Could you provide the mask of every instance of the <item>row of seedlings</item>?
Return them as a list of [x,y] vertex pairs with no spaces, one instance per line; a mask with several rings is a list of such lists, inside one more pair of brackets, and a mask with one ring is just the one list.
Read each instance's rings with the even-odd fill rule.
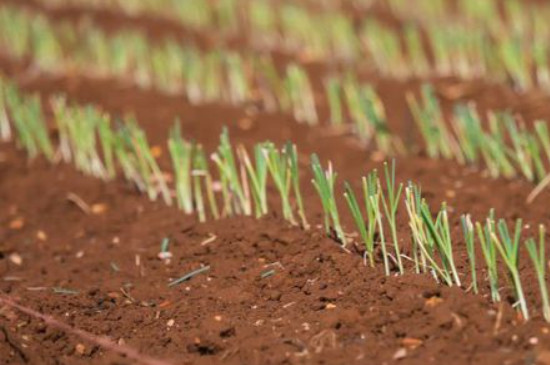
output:
[[[210,157],[210,163],[200,145],[183,139],[178,122],[170,133],[168,145],[173,164],[174,185],[170,186],[167,174],[162,171],[144,132],[131,117],[126,117],[113,129],[111,117],[92,106],[83,107],[69,105],[61,96],[51,100],[56,125],[59,132],[58,147],[50,137],[39,97],[22,95],[13,84],[2,82],[2,130],[9,131],[9,135],[31,158],[42,155],[55,164],[61,159],[73,163],[81,172],[108,180],[116,177],[118,172],[152,200],[162,199],[169,206],[175,199],[179,208],[187,213],[196,213],[200,220],[236,215],[253,215],[259,219],[269,211],[267,204],[267,183],[272,180],[280,197],[283,217],[291,223],[307,229],[309,225],[300,186],[300,172],[296,146],[288,143],[279,149],[271,142],[256,144],[252,159],[243,147],[233,148],[226,129],[222,133],[218,148]],[[406,188],[395,180],[395,162],[385,164],[383,183],[375,170],[362,179],[362,195],[356,195],[350,184],[346,183],[344,197],[360,238],[365,247],[365,260],[372,267],[382,261],[386,275],[405,273],[403,259],[407,258],[400,247],[396,219],[399,208],[406,208],[412,243],[413,271],[430,273],[437,280],[449,286],[463,286],[455,261],[456,242],[452,238],[447,206],[443,204],[435,216],[416,184],[409,183]],[[525,320],[530,317],[519,268],[520,247],[523,225],[519,218],[512,231],[504,220],[496,220],[492,211],[485,222],[473,222],[468,215],[462,216],[463,240],[466,244],[472,281],[471,288],[476,293],[480,290],[476,252],[481,251],[484,257],[492,299],[500,302],[500,276],[504,271],[512,284],[517,307]],[[329,163],[328,169],[324,169],[318,157],[313,155],[310,160],[313,176],[312,183],[318,193],[324,212],[325,229],[345,247],[352,242],[342,227],[337,201],[342,198],[336,194],[337,174]],[[524,242],[539,282],[545,319],[550,320],[545,268],[545,230],[541,225],[538,240],[530,238]]]

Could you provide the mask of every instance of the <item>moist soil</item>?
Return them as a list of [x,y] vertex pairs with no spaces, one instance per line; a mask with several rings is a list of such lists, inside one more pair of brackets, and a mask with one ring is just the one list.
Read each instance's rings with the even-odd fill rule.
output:
[[[46,74],[26,64],[0,57],[0,69],[26,91],[46,97],[63,91],[76,103],[92,103],[113,114],[133,112],[153,145],[161,146],[160,165],[167,170],[170,164],[164,142],[175,117],[180,116],[185,137],[201,142],[209,152],[216,146],[223,125],[228,127],[233,142],[247,146],[268,139],[278,142],[290,140],[299,147],[303,194],[312,228],[306,231],[282,221],[276,190],[269,190],[271,214],[261,220],[239,217],[204,223],[160,203],[150,202],[122,180],[106,183],[82,175],[67,165],[52,166],[41,159],[31,161],[11,143],[0,146],[0,290],[19,303],[76,328],[111,339],[145,354],[175,364],[424,364],[429,363],[550,364],[550,326],[541,319],[537,283],[525,256],[520,267],[533,318],[525,323],[512,307],[510,287],[502,287],[503,304],[491,304],[485,280],[479,296],[467,291],[470,278],[463,274],[465,289],[442,286],[429,275],[384,276],[380,261],[375,269],[364,266],[361,246],[345,251],[321,230],[322,210],[310,182],[309,155],[315,151],[325,163],[330,158],[339,174],[339,181],[349,180],[357,189],[360,177],[373,168],[380,169],[384,156],[364,148],[347,132],[297,124],[288,116],[264,112],[256,106],[190,105],[184,97],[140,89],[130,83],[75,74]],[[461,213],[471,213],[474,219],[483,219],[491,208],[508,220],[521,217],[529,227],[548,222],[547,191],[529,206],[524,201],[534,186],[522,180],[489,179],[481,169],[461,166],[453,162],[427,159],[421,152],[397,158],[397,179],[401,182],[412,180],[422,185],[423,192],[434,209],[444,200],[449,204],[458,270],[467,273],[466,254],[458,219]],[[136,362],[0,303],[0,364],[128,364]],[[510,107],[530,120],[549,114],[543,97],[531,94],[518,97],[509,89],[477,82],[463,83],[456,80],[439,80],[438,91],[444,95],[459,86],[460,96],[476,100],[483,107]],[[414,142],[413,123],[404,103],[405,91],[417,91],[420,79],[403,82],[375,79],[388,111],[392,129]],[[399,241],[406,255],[410,250],[406,215],[398,216]],[[170,281],[206,265],[211,269],[171,288]],[[171,260],[161,260],[158,256],[163,238],[170,238]],[[74,203],[74,195],[96,210],[89,213]],[[346,230],[353,230],[349,215],[342,216]],[[480,266],[477,277],[484,278],[486,269]],[[408,273],[412,273],[412,263],[406,262]]]

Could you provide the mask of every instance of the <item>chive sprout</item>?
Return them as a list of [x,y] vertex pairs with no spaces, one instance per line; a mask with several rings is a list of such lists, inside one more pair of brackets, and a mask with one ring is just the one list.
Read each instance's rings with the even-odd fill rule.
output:
[[548,322],[550,322],[550,304],[546,280],[546,267],[545,244],[545,229],[543,225],[539,225],[539,237],[538,248],[534,239],[531,238],[527,240],[525,244],[530,257],[533,263],[539,285],[542,302],[542,310],[544,319]]
[[312,182],[320,197],[324,212],[325,231],[329,234],[332,227],[336,234],[337,238],[345,248],[347,241],[345,235],[340,223],[340,219],[334,193],[334,187],[337,175],[333,170],[330,161],[327,170],[324,170],[317,155],[313,154],[311,157],[311,164],[314,176]]

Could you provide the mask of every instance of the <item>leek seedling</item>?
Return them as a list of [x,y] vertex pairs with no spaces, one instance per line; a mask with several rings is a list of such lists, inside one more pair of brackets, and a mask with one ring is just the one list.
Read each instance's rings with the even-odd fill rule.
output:
[[301,220],[302,226],[305,230],[309,229],[309,224],[306,217],[304,206],[301,194],[300,183],[300,179],[298,161],[298,155],[297,150],[297,146],[288,142],[285,146],[285,153],[288,159],[289,168],[290,172],[290,176],[296,201],[298,208],[298,214]]
[[98,153],[96,137],[96,131],[101,115],[94,107],[88,106],[83,108],[79,107],[65,107],[63,99],[58,99],[54,106],[57,110],[56,115],[56,121],[59,128],[62,152],[66,161],[73,159],[77,169],[87,174],[105,179],[107,178],[107,173]]
[[193,180],[193,193],[197,211],[199,216],[199,220],[202,222],[206,221],[205,205],[201,185],[201,177],[204,181],[204,189],[206,193],[211,213],[214,219],[219,219],[220,216],[216,199],[214,193],[213,180],[210,174],[206,157],[201,145],[197,143],[192,154],[193,158],[192,174]]
[[541,147],[538,142],[538,141],[534,135],[528,132],[525,137],[528,152],[530,155],[533,163],[535,175],[534,178],[536,182],[540,182],[547,175],[546,170],[542,161],[541,154]]
[[100,116],[100,119],[98,125],[98,132],[102,147],[104,162],[106,173],[105,179],[113,179],[116,175],[116,170],[114,160],[114,152],[113,147],[115,139],[110,123],[110,118],[108,114],[105,113]]
[[407,100],[414,119],[418,126],[426,144],[427,153],[430,157],[435,158],[439,157],[450,158],[454,156],[461,162],[462,156],[456,142],[450,133],[444,121],[442,112],[434,91],[430,85],[426,84],[422,86],[423,106],[410,94],[407,95]]
[[374,262],[372,248],[370,251],[367,245],[368,236],[367,235],[367,230],[364,218],[360,208],[356,197],[354,192],[349,183],[345,182],[345,191],[344,196],[348,204],[351,213],[360,236],[364,243],[366,248],[365,255],[369,255],[369,262],[371,267],[374,267]]
[[467,252],[470,264],[470,268],[472,280],[471,288],[476,295],[478,293],[477,278],[476,268],[475,245],[474,247],[475,235],[474,226],[471,220],[470,214],[461,216],[461,221],[463,232],[465,239]]
[[0,75],[0,141],[7,141],[11,139],[12,135],[10,123],[8,115],[8,111],[6,101],[5,88],[6,83]]
[[525,177],[530,181],[534,181],[535,175],[530,154],[528,148],[528,144],[524,128],[520,131],[513,116],[508,113],[502,113],[501,117],[508,131],[513,147],[513,153],[510,153],[511,157],[516,161],[517,165],[520,169]]
[[[362,178],[362,184],[366,209],[366,215],[367,219],[366,222],[360,208],[358,201],[354,192],[350,185],[346,181],[344,195],[361,238],[365,246],[365,257],[368,257],[369,265],[374,268],[374,241],[378,220],[378,216],[380,212],[375,209],[379,206],[380,195],[377,173],[375,169],[365,177]],[[387,267],[387,260],[385,260],[385,267]],[[389,274],[389,269],[385,271]],[[384,236],[382,231],[381,236]]]
[[[277,103],[281,111],[285,112],[289,112],[291,108],[291,101],[287,92],[285,83],[279,74],[273,62],[272,58],[268,57],[262,57],[257,60],[258,75],[259,81],[262,86],[260,90],[264,94],[273,95],[263,99],[269,100],[266,106],[274,110],[276,109]],[[270,99],[277,100],[274,102]]]
[[204,199],[201,186],[200,179],[202,172],[196,168],[204,167],[199,165],[202,163],[200,157],[194,156],[193,165],[193,169],[192,173],[194,182],[193,185],[194,199],[196,206],[197,215],[200,222],[206,222],[206,212]]
[[[239,174],[231,145],[227,128],[224,128],[220,138],[220,144],[218,148],[218,152],[212,155],[212,159],[218,167],[222,178],[222,183],[227,181],[230,194],[235,199],[229,199],[234,201],[237,214],[251,215],[251,203],[247,188],[248,184],[246,174]],[[242,180],[238,177],[241,176]]]
[[461,286],[461,282],[456,268],[454,262],[454,258],[452,249],[452,245],[446,205],[444,202],[438,215],[435,224],[432,220],[428,205],[426,203],[421,206],[421,214],[426,225],[429,234],[433,240],[437,249],[439,251],[442,263],[446,271],[450,271],[457,286]]
[[325,229],[328,234],[332,225],[337,237],[341,242],[343,246],[346,246],[347,242],[344,232],[340,224],[340,220],[335,198],[334,195],[334,187],[337,175],[333,170],[330,161],[329,163],[328,170],[323,170],[321,164],[317,155],[313,154],[311,157],[311,164],[314,176],[312,182],[316,189],[320,197],[324,212]]
[[484,227],[478,222],[476,222],[476,229],[485,261],[491,290],[491,295],[493,302],[497,302],[501,300],[498,285],[498,268],[496,258],[496,251],[492,237],[495,231],[495,225],[493,217],[493,209],[488,217]]
[[276,14],[272,11],[272,7],[267,0],[259,0],[248,3],[250,7],[248,13],[249,14],[250,28],[256,31],[250,33],[259,46],[275,46],[274,42],[275,40],[274,34],[276,25]]
[[267,187],[267,167],[266,158],[261,145],[256,145],[254,149],[255,168],[248,154],[243,146],[239,146],[238,151],[238,155],[241,162],[246,168],[250,179],[252,196],[254,202],[255,212],[256,219],[268,213],[266,189]]
[[[26,110],[24,113],[27,125],[34,137],[36,144],[39,149],[49,161],[54,161],[55,155],[54,148],[48,134],[47,125],[43,116],[41,102],[39,96],[36,95],[26,99],[28,100],[21,106]],[[26,122],[20,121],[22,123]]]
[[229,83],[230,98],[233,104],[238,104],[242,103],[247,100],[249,93],[249,87],[247,81],[247,79],[240,55],[234,53],[230,53],[226,55],[226,59],[228,70],[229,75],[228,79]]
[[330,124],[337,127],[342,126],[343,122],[343,113],[341,99],[341,86],[339,81],[337,77],[329,77],[325,82],[325,91],[327,98],[330,111]]
[[313,91],[307,73],[300,67],[294,64],[287,67],[286,84],[286,89],[293,106],[294,117],[300,122],[305,122],[311,125],[318,124],[318,119],[315,102]]
[[187,214],[191,214],[193,211],[193,203],[191,177],[192,145],[181,137],[181,126],[178,119],[170,132],[168,143],[168,148],[171,156],[175,177],[175,186],[177,203],[179,208]]
[[[83,146],[86,149],[87,157],[90,167],[89,169],[93,176],[99,177],[105,180],[108,178],[108,174],[101,158],[100,158],[97,146],[97,140],[96,136],[99,129],[99,125],[103,118],[103,116],[99,110],[92,106],[88,106],[82,109],[83,116],[83,124],[85,124],[84,130],[82,134]],[[84,131],[88,131],[87,135]]]
[[378,147],[382,151],[386,153],[391,152],[392,144],[392,137],[388,128],[384,106],[373,87],[369,85],[362,86],[361,95],[361,100],[364,112],[368,121],[372,127],[368,129],[374,130],[374,137]]
[[501,122],[494,113],[488,112],[489,120],[490,133],[485,134],[485,139],[482,145],[482,152],[487,163],[492,173],[492,176],[496,177],[502,174],[504,176],[510,178],[516,176],[516,169],[513,165],[508,156],[509,154],[509,149],[505,143],[505,138]]
[[51,141],[48,135],[47,127],[43,118],[41,101],[38,96],[26,97],[22,97],[14,86],[11,85],[6,88],[7,103],[12,116],[14,125],[17,131],[17,134],[20,145],[28,152],[30,158],[34,158],[41,152],[49,161],[54,161],[55,155],[54,149]]
[[546,280],[546,270],[545,241],[545,228],[541,224],[539,227],[539,242],[538,249],[534,239],[531,238],[526,241],[526,247],[534,266],[539,284],[542,301],[542,307],[543,315],[546,321],[550,323],[550,304]]
[[72,158],[71,144],[69,134],[67,123],[71,118],[67,118],[67,114],[66,101],[64,96],[57,96],[51,98],[50,102],[54,115],[57,126],[59,138],[59,150],[62,158],[65,163],[69,163]]
[[481,126],[481,122],[475,106],[471,104],[467,105],[459,104],[454,107],[454,109],[452,125],[453,127],[466,162],[471,163],[477,163],[479,151],[482,148],[484,136],[484,132]]
[[397,264],[400,274],[404,273],[397,233],[396,215],[402,191],[403,184],[400,184],[396,189],[395,176],[395,160],[392,160],[391,172],[386,162],[384,168],[386,184],[386,194],[381,194],[382,198],[382,203],[388,223],[390,228],[395,251]]
[[215,17],[217,21],[217,27],[223,30],[224,33],[233,33],[238,31],[239,26],[239,22],[238,11],[240,8],[237,1],[233,0],[220,0],[215,3],[214,8]]
[[147,190],[146,182],[143,180],[144,178],[139,172],[137,165],[136,157],[133,154],[128,146],[130,145],[129,133],[123,124],[115,135],[113,146],[115,156],[122,169],[125,179],[134,183],[139,191],[143,192]]
[[[192,104],[197,104],[203,101],[203,92],[201,76],[205,74],[204,69],[206,66],[201,59],[197,52],[193,50],[189,51],[187,50],[185,59],[186,67],[184,68],[185,72],[184,78],[186,82],[186,93],[189,99]],[[216,73],[209,72],[209,74],[215,75]]]
[[32,134],[32,131],[28,125],[27,118],[23,110],[23,102],[14,87],[9,87],[7,91],[7,98],[14,125],[16,129],[16,134],[19,146],[25,149],[31,159],[36,157],[39,152],[38,148]]
[[548,131],[548,127],[546,122],[542,121],[536,121],[534,124],[534,128],[537,135],[540,141],[547,158],[549,162],[550,160],[550,135]]
[[343,86],[343,90],[349,114],[353,123],[354,131],[364,143],[371,140],[373,133],[373,126],[369,121],[366,112],[368,101],[365,100],[365,95],[361,91],[361,89],[355,76],[350,73],[346,75],[346,76]]
[[[380,188],[377,170],[372,170],[367,176],[362,178],[362,184],[367,221],[367,234],[365,242],[367,252],[371,266],[374,266],[374,244],[378,219],[381,214],[379,209],[380,205],[379,202],[382,194]],[[387,274],[389,272],[389,265],[386,253],[385,244],[385,240],[382,239],[382,249],[384,266]],[[384,237],[383,227],[379,226],[380,231],[379,233],[380,237]]]
[[[202,92],[205,101],[212,102],[222,99],[223,92],[222,82],[223,78],[222,63],[222,51],[212,51],[204,56],[204,68],[200,68],[203,79],[203,88]],[[194,49],[192,52],[196,52]],[[196,87],[200,87],[197,84]]]
[[506,224],[504,220],[501,219],[498,223],[498,235],[494,232],[492,232],[491,237],[495,245],[507,267],[513,283],[519,307],[525,319],[529,319],[529,314],[521,283],[518,263],[519,255],[519,245],[521,236],[522,224],[521,218],[516,221],[515,231],[513,238],[511,237]]
[[[390,270],[386,245],[383,226],[382,221],[382,217],[380,205],[380,193],[376,196],[370,196],[370,203],[372,207],[373,212],[375,212],[375,216],[374,218],[377,223],[378,227],[381,248],[382,252],[385,271],[386,276],[390,276]],[[380,187],[377,189],[380,191]]]
[[124,153],[124,147],[118,149],[118,156],[122,165],[126,166],[130,177],[140,186],[139,181],[143,184],[142,189],[146,191],[151,200],[156,200],[159,190],[166,205],[172,205],[172,197],[164,176],[158,165],[156,160],[153,156],[144,131],[138,127],[136,121],[130,116],[120,132],[122,146],[126,145],[127,151]]
[[410,59],[410,65],[415,73],[420,76],[426,74],[430,69],[429,65],[428,60],[425,53],[423,48],[421,34],[420,30],[418,26],[411,23],[406,25],[404,29],[404,35],[405,41],[407,48],[408,55]]
[[286,148],[281,151],[277,150],[272,143],[265,143],[263,146],[263,151],[270,174],[280,194],[284,219],[285,219],[295,226],[296,223],[290,203],[290,198],[289,198],[291,186],[291,174]]
[[445,281],[447,285],[452,286],[452,279],[447,270],[441,267],[436,260],[434,250],[434,241],[428,233],[428,230],[421,213],[422,206],[426,204],[421,197],[420,189],[411,183],[405,190],[406,206],[409,217],[409,227],[410,225],[413,241],[413,257],[418,258],[418,254],[415,252],[420,252],[421,265],[415,259],[415,270],[420,273],[420,265],[424,273],[429,267],[435,279],[438,280],[438,276]]

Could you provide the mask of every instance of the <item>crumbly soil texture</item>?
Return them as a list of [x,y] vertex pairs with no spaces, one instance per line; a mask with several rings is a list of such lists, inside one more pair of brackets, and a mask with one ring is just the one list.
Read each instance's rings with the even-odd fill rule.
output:
[[[81,75],[43,75],[30,66],[0,57],[0,70],[14,80],[25,92],[35,92],[45,98],[61,91],[78,103],[93,103],[113,114],[132,111],[153,145],[161,146],[161,166],[170,167],[165,144],[167,132],[177,115],[181,118],[183,134],[202,143],[211,152],[224,125],[228,127],[233,142],[247,146],[268,139],[278,142],[292,140],[300,150],[304,198],[312,228],[307,230],[291,226],[281,218],[275,189],[269,190],[271,213],[263,219],[237,217],[199,223],[196,218],[146,198],[122,180],[107,183],[79,174],[73,167],[62,164],[53,166],[39,158],[31,161],[11,143],[0,144],[0,295],[48,317],[46,321],[5,303],[0,303],[0,364],[133,364],[141,361],[101,344],[100,338],[108,338],[116,348],[132,349],[150,363],[165,364],[476,364],[550,364],[550,326],[541,318],[536,277],[526,272],[525,291],[534,311],[532,320],[525,322],[517,314],[509,287],[503,289],[503,303],[492,304],[485,279],[479,296],[464,288],[446,287],[427,274],[415,275],[409,262],[406,275],[385,276],[380,261],[375,269],[365,266],[360,246],[345,250],[322,229],[322,208],[310,182],[308,156],[315,151],[324,160],[332,160],[341,180],[349,180],[358,188],[360,176],[381,164],[381,160],[358,145],[353,137],[321,127],[310,128],[290,120],[289,116],[270,114],[248,107],[239,108],[220,105],[191,106],[184,96],[170,96],[105,79],[94,79]],[[550,216],[546,203],[550,197],[546,191],[532,205],[524,203],[533,186],[521,180],[489,179],[482,170],[427,158],[421,153],[397,158],[397,180],[421,183],[425,197],[434,205],[447,201],[452,217],[458,271],[467,273],[468,263],[458,218],[461,213],[471,213],[474,219],[483,219],[491,207],[504,219],[523,218],[526,224],[546,223]],[[406,140],[413,122],[405,107],[405,90],[417,90],[419,82],[376,81],[389,113],[390,123]],[[481,106],[510,102],[512,92],[479,83],[468,86]],[[514,100],[513,108],[529,116],[550,115],[530,105],[541,104],[524,97]],[[406,215],[398,217],[399,239],[406,255],[410,250]],[[159,257],[162,241],[169,240],[170,258]],[[196,275],[174,286],[169,283],[194,271]],[[352,229],[350,217],[344,217],[344,227]],[[522,257],[522,272],[528,264],[528,258]]]

